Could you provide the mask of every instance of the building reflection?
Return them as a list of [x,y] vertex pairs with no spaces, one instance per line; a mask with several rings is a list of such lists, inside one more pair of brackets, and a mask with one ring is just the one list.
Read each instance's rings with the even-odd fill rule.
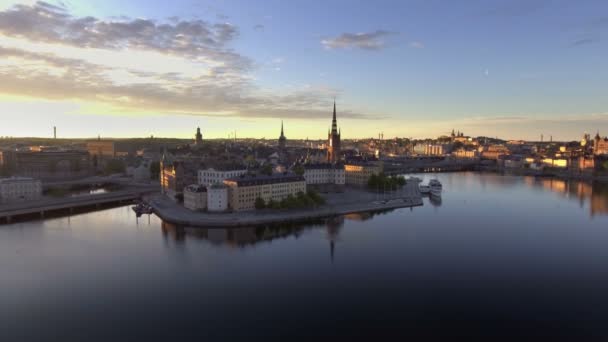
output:
[[534,187],[538,187],[543,189],[578,201],[582,209],[588,201],[590,216],[601,215],[608,215],[608,184],[599,182],[593,182],[574,180],[567,180],[552,178],[542,178],[526,177],[524,182],[528,185]]

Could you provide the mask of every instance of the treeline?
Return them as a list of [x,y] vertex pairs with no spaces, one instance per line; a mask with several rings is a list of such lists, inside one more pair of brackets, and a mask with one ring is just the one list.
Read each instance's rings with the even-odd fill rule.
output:
[[266,202],[261,198],[258,197],[255,201],[255,208],[259,210],[267,208],[270,209],[290,209],[309,208],[325,204],[325,199],[316,192],[311,190],[306,193],[302,192],[299,192],[294,196],[290,194],[284,199],[280,201],[268,200],[270,201]]
[[381,174],[375,175],[370,176],[368,183],[368,188],[372,190],[396,190],[400,187],[403,187],[406,183],[406,179],[402,176],[387,176],[383,173],[379,173]]

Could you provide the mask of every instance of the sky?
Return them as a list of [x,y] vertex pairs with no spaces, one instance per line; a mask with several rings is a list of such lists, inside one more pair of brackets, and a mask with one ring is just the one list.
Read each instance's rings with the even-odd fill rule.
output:
[[330,125],[333,100],[337,102],[338,122],[344,139],[378,137],[432,138],[456,130],[472,135],[496,136],[508,139],[539,139],[541,134],[556,140],[577,140],[586,132],[608,134],[608,4],[604,1],[547,1],[543,0],[505,1],[475,0],[450,1],[354,0],[256,0],[163,1],[125,0],[0,1],[0,136],[51,136],[55,125],[59,137],[193,137],[198,125],[206,138],[245,137],[276,139],[283,121],[288,139],[325,138]]

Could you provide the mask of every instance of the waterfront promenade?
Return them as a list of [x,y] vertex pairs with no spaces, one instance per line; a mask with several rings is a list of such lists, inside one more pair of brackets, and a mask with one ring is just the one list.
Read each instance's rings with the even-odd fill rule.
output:
[[327,204],[316,208],[289,210],[273,210],[267,209],[252,211],[221,213],[194,212],[187,209],[164,196],[159,195],[150,199],[149,204],[154,208],[155,214],[164,220],[177,225],[224,228],[288,222],[301,222],[321,218],[354,213],[420,206],[424,204],[416,183],[410,182],[402,190],[384,193],[375,193],[359,189],[347,188],[344,193],[324,194]]

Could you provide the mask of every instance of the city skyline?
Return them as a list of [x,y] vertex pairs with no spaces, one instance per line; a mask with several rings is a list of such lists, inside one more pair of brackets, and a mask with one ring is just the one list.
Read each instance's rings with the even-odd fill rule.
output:
[[0,136],[29,136],[52,137],[54,125],[60,138],[116,137],[164,137],[191,138],[193,129],[200,126],[205,138],[225,138],[236,130],[239,137],[276,139],[283,120],[287,139],[322,139],[331,122],[332,101],[336,98],[343,139],[369,138],[383,133],[385,137],[430,138],[448,134],[454,128],[473,136],[496,136],[506,139],[540,140],[540,135],[562,141],[579,139],[584,134],[608,131],[607,99],[602,90],[608,71],[602,67],[608,22],[601,14],[602,1],[589,1],[582,3],[532,1],[445,3],[383,1],[352,6],[346,1],[333,1],[327,4],[271,1],[255,4],[243,1],[174,1],[171,5],[132,1],[127,4],[112,0],[79,2],[0,1],[0,110],[3,117]]

